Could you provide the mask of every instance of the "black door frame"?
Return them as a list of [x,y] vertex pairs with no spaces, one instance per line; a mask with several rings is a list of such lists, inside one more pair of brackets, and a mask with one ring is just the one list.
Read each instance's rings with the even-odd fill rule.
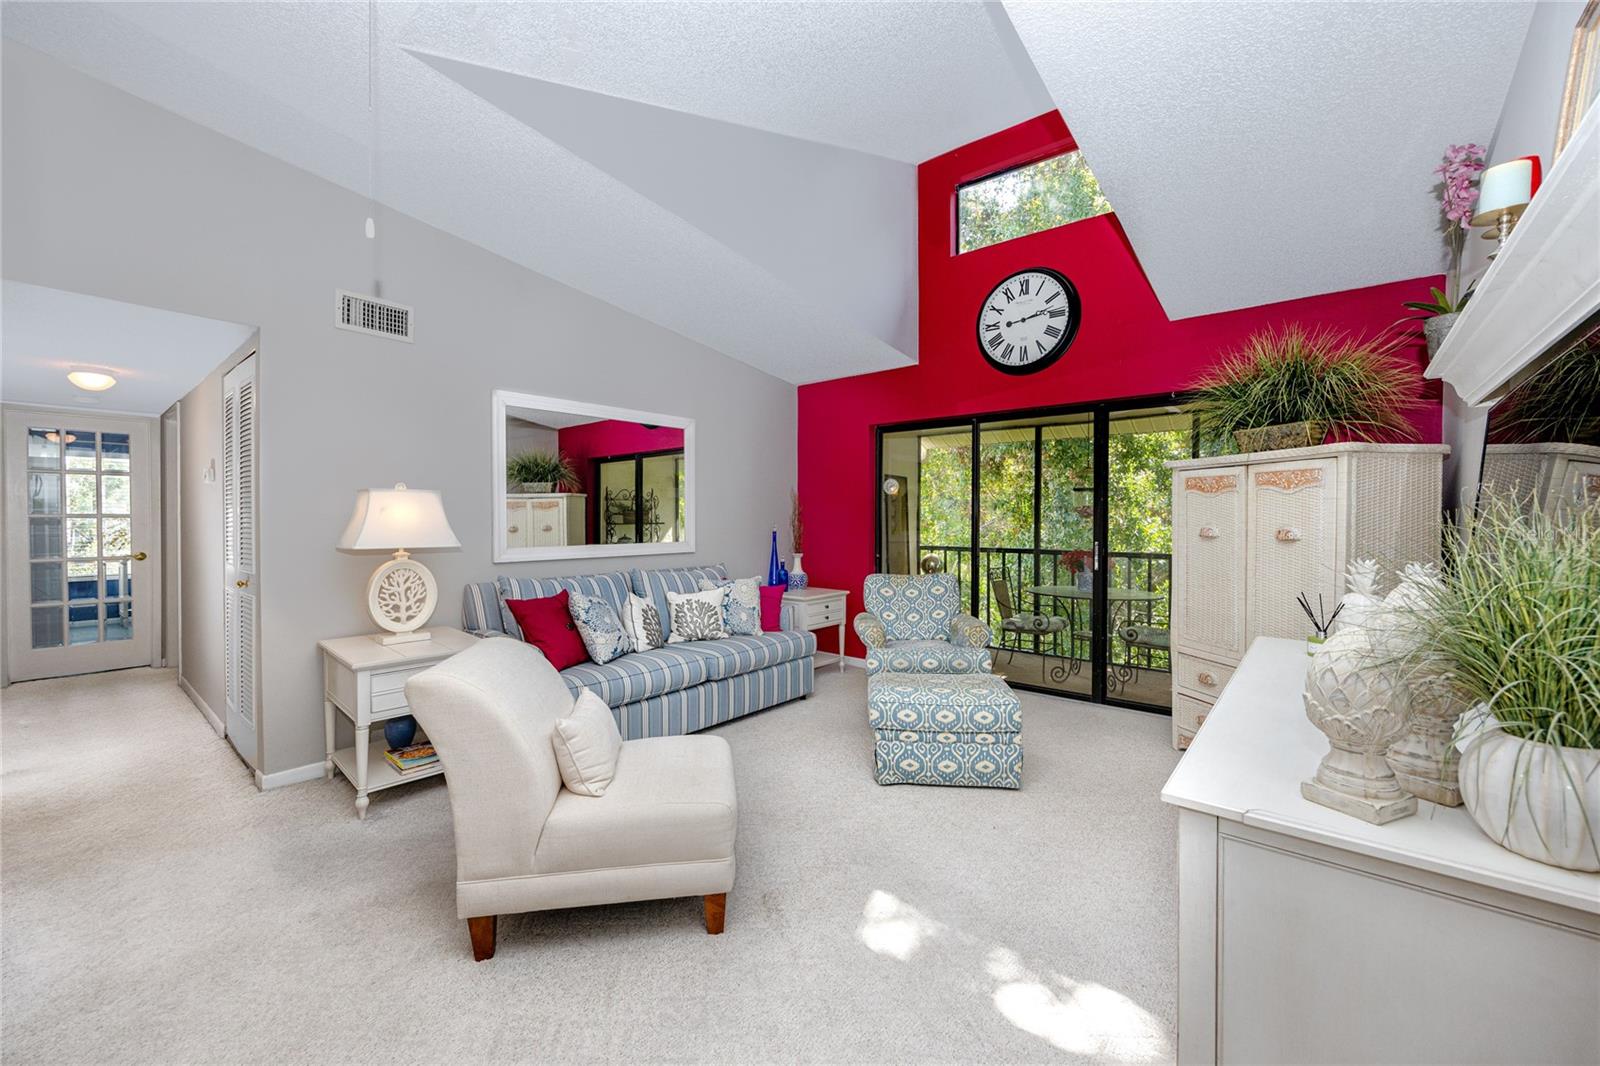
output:
[[[883,482],[883,444],[885,435],[922,430],[967,428],[971,441],[969,541],[973,557],[973,572],[968,583],[968,608],[970,614],[978,615],[980,586],[977,563],[980,545],[981,431],[984,424],[1003,421],[1090,414],[1092,429],[1094,580],[1091,602],[1091,691],[1088,697],[1092,702],[1170,716],[1173,709],[1108,696],[1105,689],[1110,648],[1106,624],[1109,581],[1109,430],[1112,414],[1154,406],[1181,406],[1193,400],[1188,392],[1168,392],[1129,398],[991,412],[953,418],[929,419],[875,425],[875,472],[871,512],[874,523],[874,567],[881,573],[884,554],[883,530],[877,497]],[[1036,436],[1035,459],[1034,536],[1037,543],[1042,502],[1038,491],[1041,459]],[[1008,681],[1015,688],[1052,695],[1077,695],[1040,685]],[[1191,454],[1198,455],[1198,435],[1192,434]]]
[[[676,456],[682,459],[685,455],[685,449],[680,447],[591,458],[592,482],[595,490],[592,494],[592,502],[587,509],[593,515],[596,543],[603,532],[604,518],[604,507],[602,499],[601,472],[605,464],[631,461],[634,466],[635,516],[635,545],[643,542],[643,468],[645,459],[667,456]],[[676,494],[673,503],[674,523],[676,519],[677,499]]]

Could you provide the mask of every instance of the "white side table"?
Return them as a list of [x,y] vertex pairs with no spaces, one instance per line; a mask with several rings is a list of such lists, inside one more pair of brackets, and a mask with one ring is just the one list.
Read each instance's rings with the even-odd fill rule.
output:
[[795,606],[799,628],[812,631],[837,627],[839,652],[838,657],[839,671],[843,672],[846,666],[845,649],[846,592],[842,590],[813,587],[785,592],[782,602]]
[[[330,780],[336,767],[356,788],[355,810],[359,818],[365,819],[370,793],[436,775],[444,771],[440,762],[402,776],[384,757],[386,747],[381,728],[375,743],[370,736],[372,725],[411,713],[405,699],[404,684],[409,677],[471,646],[479,639],[458,629],[430,626],[431,640],[385,646],[369,635],[323,640],[317,645],[323,654],[326,757],[324,778]],[[336,712],[342,713],[354,724],[354,746],[335,750]]]

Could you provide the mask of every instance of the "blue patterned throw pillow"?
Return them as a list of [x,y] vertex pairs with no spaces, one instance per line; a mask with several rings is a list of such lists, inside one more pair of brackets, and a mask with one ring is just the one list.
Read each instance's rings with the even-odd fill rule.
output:
[[719,581],[703,579],[698,584],[702,591],[728,589],[723,607],[724,627],[729,635],[758,635],[762,632],[759,590],[761,582],[758,577]]
[[592,660],[598,664],[609,662],[634,650],[633,644],[614,608],[603,598],[569,591],[569,613]]

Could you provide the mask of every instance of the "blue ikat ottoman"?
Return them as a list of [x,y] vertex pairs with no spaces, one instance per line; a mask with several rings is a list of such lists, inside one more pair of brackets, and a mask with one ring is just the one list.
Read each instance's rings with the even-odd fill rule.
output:
[[1001,677],[986,673],[937,675],[884,672],[868,678],[868,717],[874,733],[875,776],[879,784],[919,784],[1020,789],[1023,756],[1020,701]]

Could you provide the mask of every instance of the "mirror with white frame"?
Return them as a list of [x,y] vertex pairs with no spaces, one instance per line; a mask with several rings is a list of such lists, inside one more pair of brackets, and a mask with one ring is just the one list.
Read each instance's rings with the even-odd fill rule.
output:
[[494,558],[496,562],[693,552],[694,420],[498,389],[493,396]]

